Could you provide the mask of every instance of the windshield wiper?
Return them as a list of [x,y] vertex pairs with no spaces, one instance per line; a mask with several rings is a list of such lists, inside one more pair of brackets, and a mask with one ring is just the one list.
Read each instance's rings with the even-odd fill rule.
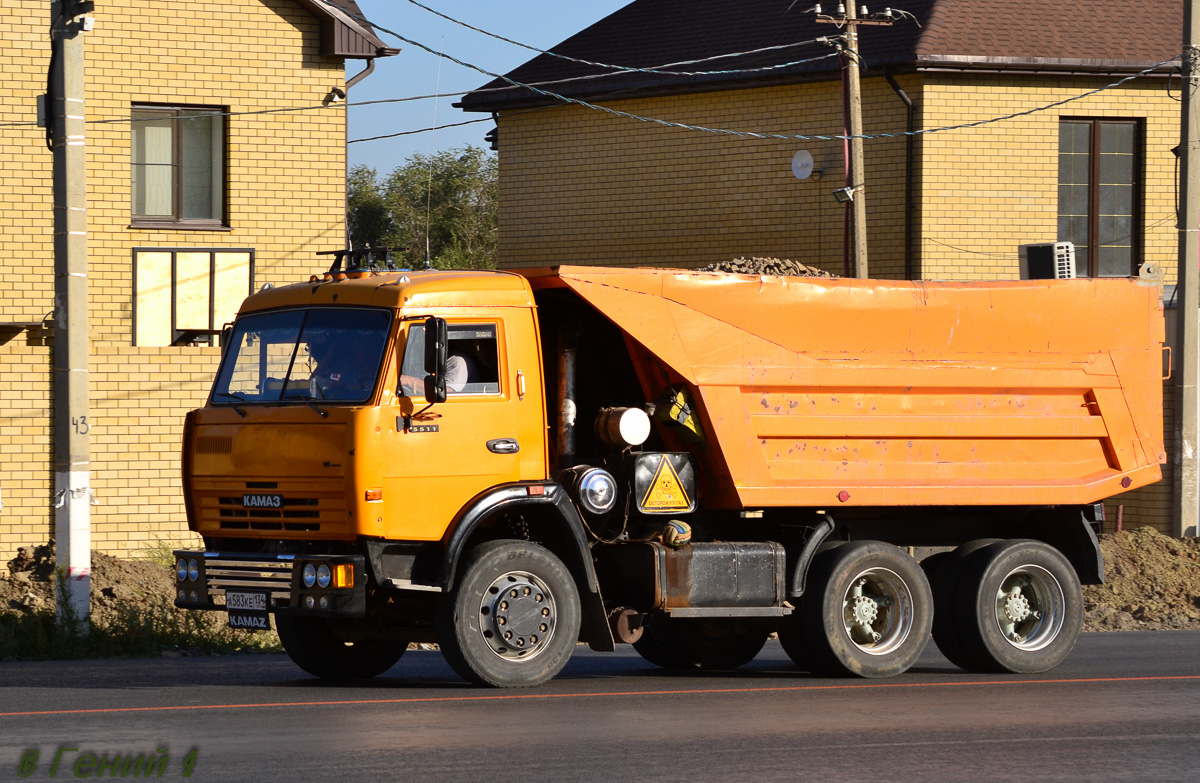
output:
[[[235,393],[215,393],[213,397],[224,397],[239,401],[244,401],[245,398]],[[246,416],[246,413],[233,402],[229,402],[228,405],[243,418]]]
[[293,395],[281,398],[284,400],[298,400],[302,401],[311,408],[319,413],[323,419],[328,417],[328,413],[313,402],[317,398],[310,395]]

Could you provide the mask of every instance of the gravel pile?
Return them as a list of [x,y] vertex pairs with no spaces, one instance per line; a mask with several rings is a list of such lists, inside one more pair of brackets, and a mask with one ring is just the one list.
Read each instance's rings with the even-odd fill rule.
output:
[[729,261],[714,263],[700,269],[697,271],[801,277],[822,277],[829,278],[837,276],[820,269],[794,260],[763,257],[740,258]]

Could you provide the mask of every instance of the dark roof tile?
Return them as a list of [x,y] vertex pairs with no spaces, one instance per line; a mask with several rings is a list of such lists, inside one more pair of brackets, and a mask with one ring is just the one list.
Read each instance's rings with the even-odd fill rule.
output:
[[[1090,71],[1136,71],[1176,55],[1182,47],[1182,10],[1178,0],[1143,0],[1135,5],[1121,0],[1092,0],[1076,4],[1026,0],[900,0],[895,4],[917,18],[885,26],[861,28],[860,53],[867,69],[932,67],[1051,68]],[[789,12],[787,0],[636,0],[551,49],[556,53],[582,59],[630,67],[644,67],[813,40],[839,33],[834,25],[817,23],[809,12],[814,0],[799,0]],[[522,84],[555,81],[543,89],[582,99],[612,98],[661,92],[691,92],[815,78],[831,78],[839,69],[835,58],[752,74],[721,74],[685,77],[610,71],[539,54],[507,75]],[[496,80],[463,98],[459,106],[476,111],[546,103],[554,100]],[[731,70],[782,64],[830,52],[827,46],[807,45],[681,67],[692,70]],[[571,81],[561,80],[599,75],[603,77]],[[822,4],[827,14],[836,2]]]

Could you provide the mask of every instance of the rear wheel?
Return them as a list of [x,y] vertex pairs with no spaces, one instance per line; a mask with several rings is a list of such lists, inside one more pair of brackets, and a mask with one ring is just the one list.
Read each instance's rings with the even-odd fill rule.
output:
[[864,541],[848,543],[822,553],[814,563],[806,591],[802,597],[800,616],[779,633],[787,648],[796,647],[804,665],[815,673],[827,675],[853,675],[870,678],[890,677],[902,673],[914,664],[928,642],[932,620],[932,598],[928,581],[918,563],[897,547],[881,542]]
[[395,665],[407,648],[407,642],[366,638],[349,642],[328,618],[296,616],[286,612],[280,612],[276,614],[277,631],[286,653],[304,671],[316,677],[341,680],[372,678],[385,672]]
[[642,637],[632,646],[648,662],[668,669],[685,670],[726,670],[738,668],[752,661],[765,645],[769,632],[766,628],[743,621],[727,619],[682,619],[656,616],[645,628]]
[[461,579],[439,605],[437,622],[439,642],[446,660],[459,675],[474,683],[495,687],[530,687],[546,682],[559,673],[571,656],[580,631],[581,613],[578,591],[569,570],[552,552],[535,543],[509,540],[484,543],[473,551],[463,566]]
[[995,538],[974,539],[949,552],[931,556],[922,563],[930,580],[935,610],[932,628],[932,636],[938,648],[951,663],[966,670],[973,670],[979,667],[979,662],[965,649],[960,637],[960,620],[956,604],[959,583],[964,567],[970,556],[981,549],[1001,541]]
[[976,552],[967,561],[960,579],[957,603],[960,637],[964,649],[982,671],[1033,673],[1048,671],[1058,665],[1073,650],[1082,626],[1082,589],[1075,570],[1061,553],[1043,542],[1031,540],[1009,540],[995,543]]

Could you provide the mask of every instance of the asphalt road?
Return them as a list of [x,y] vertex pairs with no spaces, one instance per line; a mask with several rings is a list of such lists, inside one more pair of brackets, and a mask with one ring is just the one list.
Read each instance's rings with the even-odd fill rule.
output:
[[601,656],[581,648],[561,677],[533,691],[490,691],[464,685],[434,652],[411,652],[384,678],[348,685],[332,685],[307,678],[283,656],[265,656],[0,664],[0,780],[49,780],[56,755],[55,779],[98,775],[89,757],[162,759],[157,749],[167,749],[161,779],[180,779],[192,748],[191,779],[214,781],[485,781],[492,783],[583,781],[972,781],[1200,781],[1200,632],[1084,633],[1074,654],[1054,672],[1038,676],[983,676],[964,673],[946,662],[931,644],[918,666],[904,676],[884,681],[817,679],[793,668],[777,643],[772,642],[753,664],[734,674],[683,676],[651,668],[630,650]]

